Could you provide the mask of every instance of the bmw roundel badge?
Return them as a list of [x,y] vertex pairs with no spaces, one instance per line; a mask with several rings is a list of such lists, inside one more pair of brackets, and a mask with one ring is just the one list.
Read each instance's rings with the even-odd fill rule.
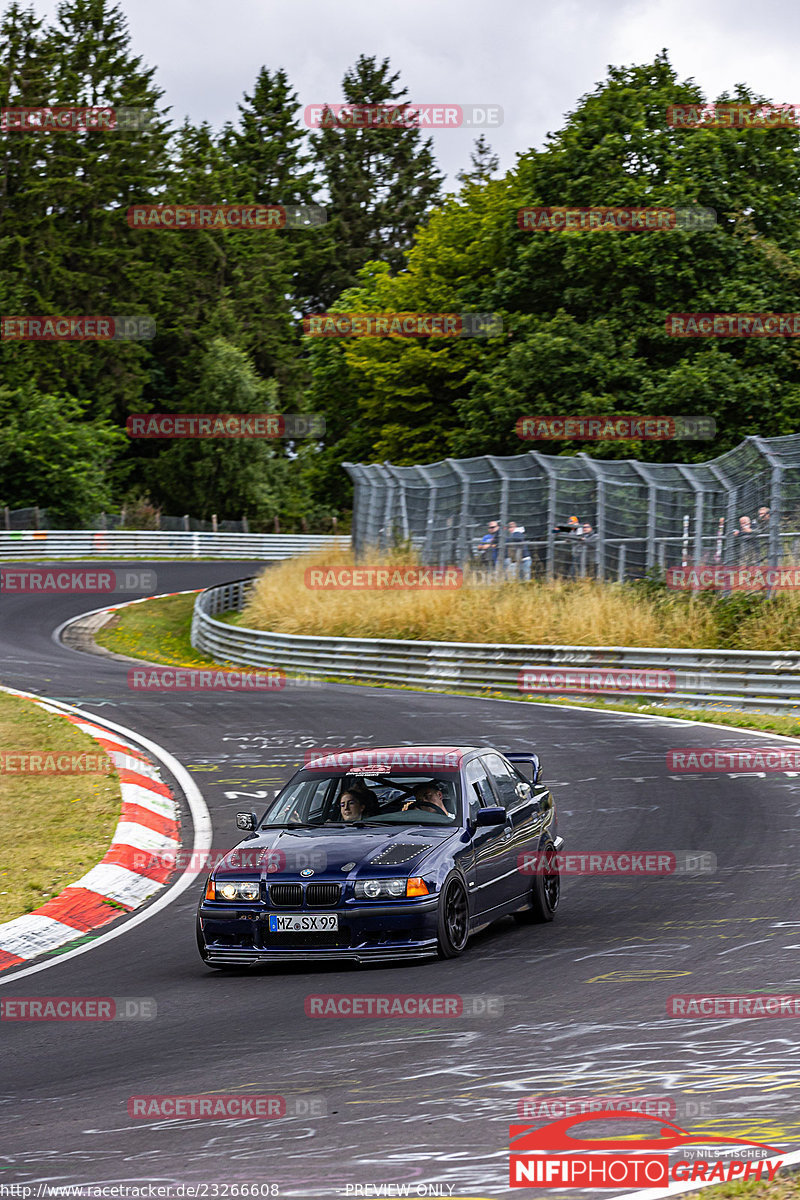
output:
[[300,873],[301,877],[308,877],[314,875],[314,870],[309,868],[301,869]]

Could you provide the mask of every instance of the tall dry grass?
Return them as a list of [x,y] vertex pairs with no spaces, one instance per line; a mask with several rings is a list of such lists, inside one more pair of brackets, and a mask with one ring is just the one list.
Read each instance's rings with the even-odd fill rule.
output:
[[[322,551],[288,560],[265,570],[238,622],[244,626],[294,634],[454,641],[713,648],[716,622],[707,602],[681,594],[648,595],[628,586],[587,580],[511,582],[490,586],[472,584],[468,576],[460,589],[362,591],[346,590],[311,590],[304,581],[308,567],[354,565],[352,553]],[[373,566],[414,563],[412,553],[371,554],[360,564]]]

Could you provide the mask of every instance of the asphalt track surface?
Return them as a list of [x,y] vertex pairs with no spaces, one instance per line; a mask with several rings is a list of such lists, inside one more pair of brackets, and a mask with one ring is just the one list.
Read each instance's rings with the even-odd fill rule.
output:
[[[166,747],[194,775],[212,814],[214,848],[235,844],[234,812],[263,802],[240,793],[274,791],[311,746],[483,742],[506,750],[539,749],[569,850],[698,850],[717,855],[717,873],[698,877],[565,878],[560,908],[552,925],[521,927],[506,919],[475,938],[459,960],[387,967],[273,967],[229,975],[205,968],[194,946],[194,914],[203,875],[171,905],[121,937],[17,982],[6,972],[1,996],[153,996],[159,1008],[151,1022],[3,1022],[0,1028],[0,1183],[277,1185],[281,1196],[369,1195],[374,1184],[439,1185],[444,1196],[519,1196],[508,1187],[508,1130],[523,1096],[634,1095],[672,1098],[675,1121],[686,1129],[730,1133],[795,1149],[800,1143],[800,1023],[787,1019],[677,1019],[665,1015],[668,995],[800,991],[799,780],[790,774],[669,776],[664,756],[671,747],[766,745],[755,735],[595,711],[350,686],[243,695],[128,691],[125,663],[54,645],[52,632],[63,620],[103,604],[106,596],[5,596],[0,597],[0,682],[68,702],[130,728]],[[503,1018],[310,1020],[304,1013],[304,997],[322,993],[421,993],[502,996]],[[130,1095],[275,1094],[324,1106],[327,1116],[288,1116],[278,1120],[132,1120],[125,1106]],[[252,574],[258,563],[155,563],[159,592],[196,588]]]

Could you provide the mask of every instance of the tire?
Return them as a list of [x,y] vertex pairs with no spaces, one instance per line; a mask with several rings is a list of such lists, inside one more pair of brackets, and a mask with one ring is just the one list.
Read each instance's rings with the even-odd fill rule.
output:
[[447,878],[440,894],[438,910],[437,948],[439,958],[446,959],[458,957],[465,949],[469,936],[469,904],[466,888],[460,876],[454,872]]
[[[560,898],[560,874],[557,867],[553,870],[537,871],[534,876],[530,896],[531,906],[520,912],[513,914],[515,921],[521,924],[535,924],[549,922],[553,920]],[[547,842],[543,851],[548,860],[557,853],[552,842]]]

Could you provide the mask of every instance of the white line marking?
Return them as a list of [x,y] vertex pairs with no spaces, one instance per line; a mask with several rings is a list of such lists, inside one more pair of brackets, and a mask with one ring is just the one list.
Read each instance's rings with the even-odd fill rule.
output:
[[[131,740],[160,761],[172,775],[183,792],[189,807],[194,829],[194,844],[189,863],[199,862],[201,866],[193,869],[190,865],[170,888],[147,908],[129,917],[118,927],[98,936],[88,943],[77,947],[48,961],[18,970],[10,968],[0,974],[0,987],[57,965],[119,937],[164,909],[182,894],[205,869],[212,840],[212,826],[211,817],[200,789],[182,764],[161,746],[127,727],[93,716],[92,720],[102,727]],[[14,688],[2,687],[1,690],[36,700],[44,700],[58,709],[71,715],[85,715],[72,706]],[[75,930],[76,937],[86,936]]]

